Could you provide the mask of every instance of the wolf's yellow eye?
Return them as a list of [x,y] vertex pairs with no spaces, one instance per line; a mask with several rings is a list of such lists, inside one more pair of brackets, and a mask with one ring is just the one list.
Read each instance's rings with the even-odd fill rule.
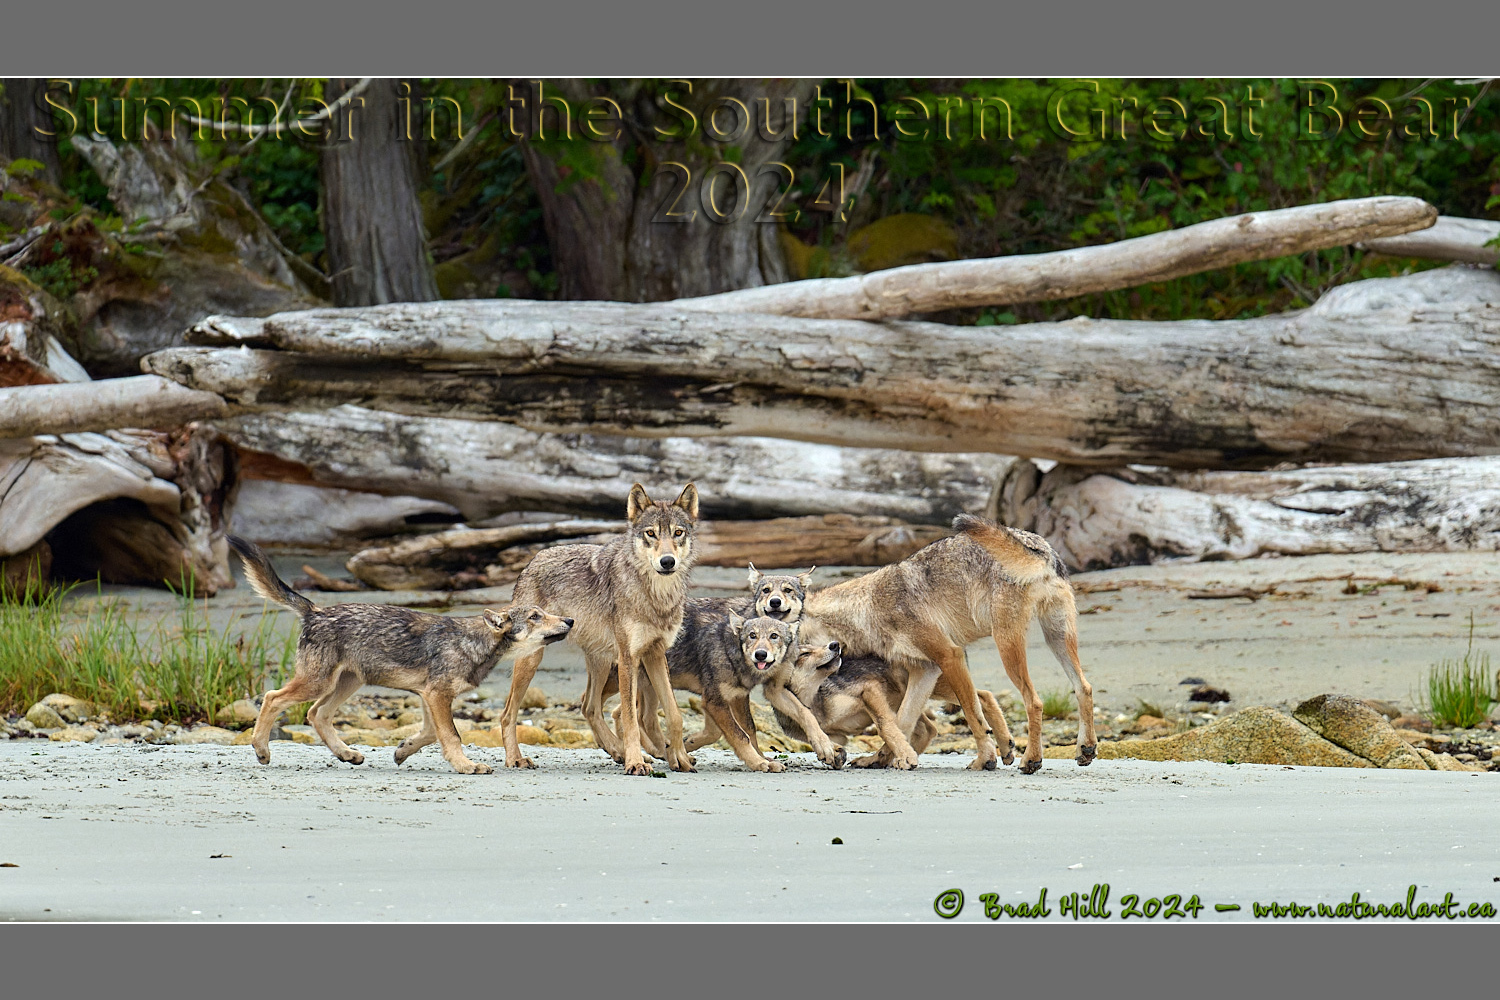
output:
[[656,530],[648,529],[644,533],[645,537],[652,539],[655,539],[657,536]]
[[679,538],[683,537],[686,532],[682,529],[678,529],[674,531],[674,537]]

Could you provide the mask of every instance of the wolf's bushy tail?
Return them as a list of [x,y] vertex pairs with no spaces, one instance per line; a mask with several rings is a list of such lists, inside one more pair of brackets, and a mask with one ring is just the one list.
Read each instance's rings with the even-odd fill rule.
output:
[[1013,530],[970,514],[958,514],[952,522],[954,529],[982,546],[1002,567],[1011,577],[1024,584],[1059,575],[1055,555],[1045,541],[1038,539],[1039,547],[1028,544]]
[[302,618],[316,607],[311,601],[294,591],[277,575],[265,553],[254,544],[236,536],[228,535],[225,540],[242,557],[247,578],[256,594],[290,609]]

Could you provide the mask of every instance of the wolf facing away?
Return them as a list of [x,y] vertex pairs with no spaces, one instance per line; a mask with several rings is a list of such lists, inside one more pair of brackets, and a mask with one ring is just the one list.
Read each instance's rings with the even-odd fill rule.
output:
[[[977,750],[972,769],[993,769],[999,760],[964,655],[964,646],[988,634],[993,637],[1007,672],[1026,706],[1029,739],[1021,770],[1029,775],[1042,767],[1042,700],[1031,682],[1026,657],[1026,631],[1033,616],[1040,621],[1046,641],[1072,682],[1079,707],[1078,764],[1086,767],[1096,756],[1092,693],[1078,657],[1075,603],[1064,565],[1044,539],[961,513],[953,522],[958,535],[936,541],[904,560],[861,577],[808,595],[804,606],[802,639],[814,645],[837,638],[847,656],[877,655],[908,671],[908,682],[897,720],[903,734],[912,734],[939,677],[945,681],[975,735]],[[908,746],[882,748],[879,761],[905,770],[917,766],[919,758]],[[1002,716],[993,727],[1003,746],[1011,742]]]
[[[904,696],[908,681],[907,672],[876,656],[842,658],[840,643],[835,640],[823,646],[802,645],[788,685],[795,697],[810,710],[825,733],[840,744],[874,724],[881,739],[898,754],[909,751],[921,755],[938,731],[935,720],[925,707],[918,719],[909,743],[898,725],[896,711]],[[982,689],[976,691],[988,723],[998,732],[1005,732],[1003,715],[994,694]],[[803,738],[798,720],[777,711],[777,718],[784,731],[795,738]],[[880,755],[874,754],[853,760],[855,766],[881,766]],[[932,696],[951,701],[951,693],[940,678]],[[1013,743],[1003,752],[1002,761],[1008,765],[1014,759]]]
[[461,774],[491,773],[490,766],[471,761],[465,754],[451,714],[453,698],[477,687],[503,656],[528,654],[566,636],[574,623],[533,606],[516,604],[470,617],[449,617],[390,606],[354,603],[319,607],[290,588],[275,572],[266,556],[255,544],[231,535],[226,541],[241,555],[251,587],[260,596],[290,609],[301,619],[294,676],[286,686],[265,694],[250,741],[261,764],[270,763],[269,736],[274,719],[288,706],[311,699],[307,720],[336,758],[358,766],[365,758],[342,741],[331,722],[334,712],[364,683],[409,690],[421,696],[424,708],[423,730],[403,742],[394,752],[397,765],[423,746],[439,741],[444,757]]
[[[643,758],[637,705],[638,669],[642,669],[668,714],[667,761],[676,771],[694,770],[683,744],[682,719],[671,691],[666,655],[681,627],[689,573],[694,560],[699,501],[695,485],[688,484],[675,501],[653,501],[638,482],[627,496],[627,531],[604,545],[576,544],[547,548],[535,555],[514,585],[513,603],[542,605],[576,619],[570,636],[583,650],[588,671],[582,709],[598,744],[633,776],[652,773]],[[520,753],[516,727],[520,701],[542,660],[542,649],[516,659],[503,719],[507,767],[531,767],[535,764]],[[614,664],[619,663],[618,680],[622,705],[620,733],[614,733],[603,715],[603,692]]]

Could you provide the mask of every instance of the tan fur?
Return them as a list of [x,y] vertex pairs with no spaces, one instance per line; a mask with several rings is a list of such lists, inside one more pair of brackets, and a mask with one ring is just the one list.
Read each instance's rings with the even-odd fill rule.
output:
[[[788,684],[797,701],[806,706],[827,735],[842,746],[850,736],[861,734],[872,724],[886,745],[894,748],[890,759],[878,753],[851,761],[857,767],[884,766],[908,750],[920,756],[937,733],[936,721],[928,709],[921,712],[909,743],[898,724],[896,712],[904,698],[908,679],[905,670],[872,656],[844,662],[838,641],[822,646],[802,646]],[[990,691],[976,691],[986,719],[1005,745],[1001,762],[1011,764],[1015,751],[998,701]],[[787,718],[778,711],[778,718],[788,735],[799,736],[800,723],[794,718]],[[950,701],[953,692],[940,679],[931,696]]]
[[[837,638],[848,656],[876,655],[908,673],[907,687],[898,716],[902,734],[912,734],[939,677],[974,731],[978,752],[970,768],[992,769],[999,760],[963,652],[965,645],[990,634],[1028,712],[1028,746],[1021,770],[1031,774],[1042,765],[1042,701],[1031,680],[1026,660],[1026,632],[1032,617],[1039,618],[1048,644],[1072,681],[1079,706],[1078,764],[1090,764],[1095,752],[1092,693],[1077,655],[1076,606],[1061,563],[1043,538],[961,514],[954,522],[961,534],[935,542],[899,563],[807,596],[802,641],[816,645]],[[902,769],[917,766],[917,755],[910,746],[888,746],[881,751],[882,761]]]
[[[696,486],[687,485],[675,502],[652,501],[641,484],[635,484],[627,499],[627,532],[604,545],[568,545],[544,549],[533,558],[515,584],[513,600],[542,604],[575,619],[576,624],[569,636],[584,652],[588,677],[582,708],[598,744],[633,776],[652,773],[642,755],[637,693],[641,668],[668,716],[666,759],[676,771],[694,770],[683,744],[682,720],[671,691],[666,654],[681,627],[698,512]],[[535,763],[521,755],[515,729],[519,704],[542,659],[542,651],[516,659],[503,720],[507,767],[532,767]],[[619,680],[623,707],[618,735],[603,717],[604,691],[614,663],[620,663]]]

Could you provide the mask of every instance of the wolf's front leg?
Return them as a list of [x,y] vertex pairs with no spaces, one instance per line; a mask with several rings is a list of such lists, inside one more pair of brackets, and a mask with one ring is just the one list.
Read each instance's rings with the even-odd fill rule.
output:
[[619,735],[622,746],[625,774],[635,776],[649,776],[652,772],[651,767],[645,763],[642,752],[638,713],[637,685],[640,681],[637,653],[621,646],[618,651],[616,661],[620,700],[620,711],[621,727]]
[[[511,768],[532,768],[536,766],[533,760],[522,755],[518,743],[517,723],[520,705],[542,659],[543,650],[517,658],[513,663],[511,684],[502,716],[502,729],[505,748],[505,766]],[[444,744],[446,757],[448,744]],[[441,728],[438,736],[441,740]]]
[[660,643],[654,643],[644,652],[643,663],[646,673],[657,699],[665,710],[668,730],[666,751],[668,763],[676,771],[693,772],[695,767],[684,746],[682,716],[671,685],[669,668],[665,654],[665,647]]
[[775,709],[798,722],[814,749],[819,760],[831,768],[838,769],[843,767],[847,759],[847,754],[843,747],[838,746],[824,733],[815,716],[791,691],[781,684],[771,681],[764,688],[767,699]]

